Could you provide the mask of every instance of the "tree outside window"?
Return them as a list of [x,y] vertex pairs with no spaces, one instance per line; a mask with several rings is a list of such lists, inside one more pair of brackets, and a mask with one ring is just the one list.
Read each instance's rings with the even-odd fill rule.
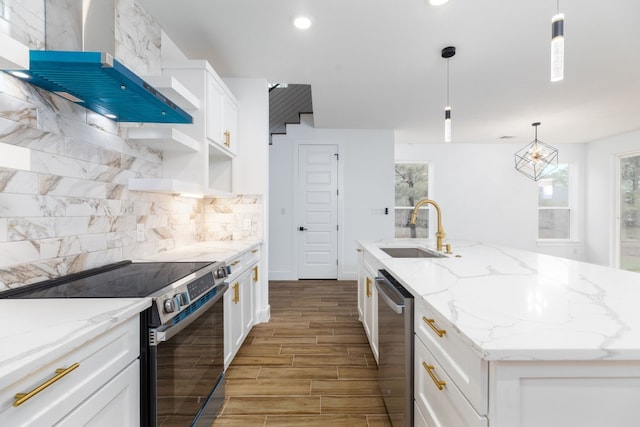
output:
[[620,159],[620,268],[628,270],[640,272],[640,158],[640,154]]
[[428,165],[425,163],[395,163],[395,238],[402,238],[413,237],[428,238],[428,207],[421,208],[418,214],[415,228],[409,225],[410,217],[413,208],[418,201],[428,197]]

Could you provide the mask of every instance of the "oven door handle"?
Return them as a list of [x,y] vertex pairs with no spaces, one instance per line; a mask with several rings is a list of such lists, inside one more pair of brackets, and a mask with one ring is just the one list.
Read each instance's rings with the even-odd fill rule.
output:
[[186,328],[198,318],[201,314],[207,310],[222,298],[229,286],[226,282],[217,286],[217,291],[216,295],[183,320],[174,325],[165,325],[150,330],[149,343],[152,346],[157,346],[159,343],[167,341]]

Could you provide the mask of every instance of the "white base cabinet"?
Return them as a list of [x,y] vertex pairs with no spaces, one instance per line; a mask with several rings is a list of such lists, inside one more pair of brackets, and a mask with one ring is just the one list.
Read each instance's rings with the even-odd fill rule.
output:
[[[32,426],[36,427],[52,425],[70,426],[87,425],[99,425],[138,426],[140,421],[139,364],[138,360],[140,344],[139,316],[135,316],[58,359],[50,364],[34,371],[23,373],[21,380],[0,390],[0,426]],[[17,406],[13,406],[18,393],[27,393],[57,377],[59,377],[32,397]],[[67,374],[61,377],[56,375],[63,370],[68,370]]]
[[229,366],[256,321],[257,293],[261,283],[261,277],[259,269],[260,259],[260,248],[255,248],[250,251],[226,261],[227,265],[231,266],[232,273],[227,280],[230,286],[224,296],[224,311],[225,333],[224,341],[225,351],[225,369]]
[[378,295],[375,283],[376,271],[364,259],[359,270],[358,289],[358,306],[360,319],[370,344],[371,349],[377,363],[379,359],[378,343]]
[[417,426],[442,427],[456,426],[485,427],[565,427],[569,426],[592,427],[612,426],[621,427],[640,427],[640,361],[484,361],[458,336],[455,329],[418,299],[416,303],[415,329],[414,394]]

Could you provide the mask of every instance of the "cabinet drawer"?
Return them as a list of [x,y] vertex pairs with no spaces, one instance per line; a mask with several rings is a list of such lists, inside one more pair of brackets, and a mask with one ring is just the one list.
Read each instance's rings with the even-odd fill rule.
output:
[[258,246],[248,251],[244,254],[244,258],[243,263],[245,266],[249,266],[256,262],[260,259],[261,253],[260,246]]
[[456,385],[472,404],[478,413],[486,416],[488,409],[488,363],[483,360],[457,335],[455,330],[447,327],[449,323],[444,321],[442,317],[424,303],[421,299],[416,298],[414,326],[416,335],[436,358],[438,362],[446,371]]
[[[435,358],[418,339],[415,346],[414,376],[415,380],[414,387],[414,397],[419,413],[423,418],[424,425],[431,427],[488,427],[487,418],[478,414],[467,400]],[[420,421],[420,416],[415,418]]]
[[[140,342],[139,318],[136,316],[90,341],[46,366],[31,372],[25,371],[20,381],[9,385],[0,391],[0,420],[2,425],[39,426],[53,424],[65,416],[131,363],[139,356]],[[27,393],[54,377],[57,369],[66,369],[78,362],[78,367],[17,407],[13,406],[16,393]]]
[[231,273],[226,281],[230,282],[236,279],[240,273],[244,270],[245,263],[244,262],[244,258],[242,254],[230,258],[225,261],[227,266],[229,266],[231,270]]

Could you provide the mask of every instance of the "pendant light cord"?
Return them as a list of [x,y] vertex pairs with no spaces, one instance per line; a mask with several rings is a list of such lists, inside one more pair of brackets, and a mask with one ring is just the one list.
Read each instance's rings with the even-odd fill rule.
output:
[[450,104],[449,95],[449,78],[450,80],[449,73],[449,60],[447,57],[447,84],[446,88],[447,92],[447,106],[451,105]]

